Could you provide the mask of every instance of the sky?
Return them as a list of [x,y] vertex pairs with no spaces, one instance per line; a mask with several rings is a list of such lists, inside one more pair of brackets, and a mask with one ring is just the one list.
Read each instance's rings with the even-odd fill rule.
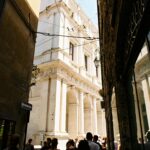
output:
[[77,2],[83,9],[89,18],[97,25],[97,0],[77,0]]
[[39,12],[40,4],[41,0],[25,0],[28,1],[28,2],[37,16],[39,16]]

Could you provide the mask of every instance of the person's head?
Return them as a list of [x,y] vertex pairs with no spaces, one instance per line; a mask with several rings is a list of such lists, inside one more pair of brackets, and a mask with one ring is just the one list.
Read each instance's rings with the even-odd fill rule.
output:
[[150,141],[150,131],[147,131],[146,136],[148,141],[149,139]]
[[78,146],[78,150],[90,150],[90,148],[88,142],[89,141],[84,140],[80,140]]
[[66,150],[74,150],[76,148],[75,143],[72,139],[69,139],[67,143],[66,144]]
[[47,142],[45,140],[43,146],[47,146]]
[[51,142],[52,144],[52,149],[57,148],[58,143],[58,139],[57,138],[53,138]]
[[96,135],[94,135],[93,140],[95,142],[99,141],[98,140],[98,136]]
[[30,144],[32,143],[32,139],[30,138],[28,141],[29,145]]
[[51,138],[47,138],[47,143],[51,143]]
[[86,137],[87,140],[92,141],[92,139],[93,137],[91,132],[87,132]]

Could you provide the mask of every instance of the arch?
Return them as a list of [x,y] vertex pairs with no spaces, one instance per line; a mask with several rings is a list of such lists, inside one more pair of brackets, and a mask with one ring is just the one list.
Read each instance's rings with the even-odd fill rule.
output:
[[67,105],[66,110],[67,108],[66,113],[66,130],[68,133],[70,137],[68,138],[75,138],[77,136],[78,130],[77,131],[78,127],[77,125],[78,123],[78,108],[77,106],[78,102],[77,93],[76,89],[70,89],[67,93]]
[[90,132],[92,132],[92,106],[91,99],[87,96],[85,96],[84,99],[84,129],[85,133]]
[[67,103],[72,104],[77,104],[77,93],[75,89],[70,89],[67,93]]

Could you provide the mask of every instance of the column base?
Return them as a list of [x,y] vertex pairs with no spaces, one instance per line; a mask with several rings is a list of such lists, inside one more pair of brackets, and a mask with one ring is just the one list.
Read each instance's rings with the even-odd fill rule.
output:
[[45,132],[45,136],[47,137],[54,138],[54,137],[60,139],[68,139],[69,137],[68,133],[64,132],[63,133],[57,132]]

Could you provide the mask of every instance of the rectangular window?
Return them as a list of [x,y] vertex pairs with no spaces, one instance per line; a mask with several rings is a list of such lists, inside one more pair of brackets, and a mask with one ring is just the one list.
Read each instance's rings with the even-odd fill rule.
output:
[[85,55],[84,54],[85,66],[86,72],[88,69],[88,57],[89,56]]
[[74,61],[74,43],[73,45],[70,41],[69,48],[69,55],[72,61],[73,59]]
[[98,67],[96,67],[96,77],[98,77]]

